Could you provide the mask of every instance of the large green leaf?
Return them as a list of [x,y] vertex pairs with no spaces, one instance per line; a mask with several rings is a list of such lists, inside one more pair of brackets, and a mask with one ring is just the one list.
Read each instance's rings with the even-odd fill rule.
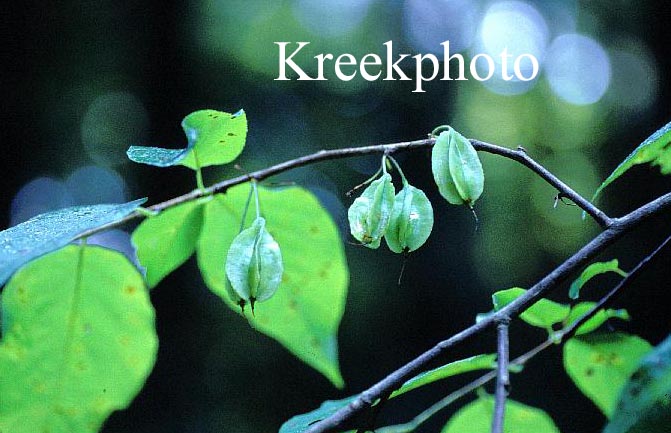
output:
[[[615,318],[623,320],[631,320],[628,311],[624,309],[601,309],[583,324],[578,328],[575,335],[583,335],[593,332],[611,318]],[[566,320],[566,324],[570,324],[577,320],[592,309],[597,304],[594,302],[581,302],[572,307],[569,315]]]
[[146,279],[149,287],[154,287],[166,276],[186,261],[194,253],[202,225],[203,215],[202,204],[204,200],[198,200],[185,203],[168,209],[155,216],[148,217],[134,232],[132,236],[132,241],[137,250],[138,258],[142,266],[146,268]]
[[655,132],[642,143],[627,157],[599,187],[594,195],[593,200],[600,194],[603,189],[618,178],[633,166],[645,163],[649,163],[660,167],[661,173],[666,175],[671,173],[671,121],[663,127]]
[[569,297],[572,299],[577,299],[583,286],[593,278],[599,275],[610,272],[614,272],[623,277],[626,277],[627,273],[619,268],[619,263],[617,259],[614,259],[607,262],[598,262],[590,264],[571,285],[569,291]]
[[246,115],[242,109],[234,114],[208,109],[194,112],[185,117],[182,122],[182,127],[187,137],[187,147],[183,149],[168,149],[156,147],[131,146],[126,153],[131,161],[161,167],[175,166],[179,164],[195,170],[206,166],[226,164],[236,159],[242,151],[245,145],[247,130],[247,122]]
[[[338,387],[344,384],[338,368],[337,330],[344,311],[349,275],[340,234],[329,214],[311,193],[299,187],[272,189],[259,188],[261,211],[266,220],[266,228],[281,247],[284,266],[284,273],[280,287],[272,298],[257,306],[255,317],[247,317],[253,327],[277,340],[298,357],[322,373]],[[249,186],[233,187],[222,195],[218,195],[205,205],[203,229],[197,247],[198,262],[205,281],[209,288],[224,299],[231,308],[239,312],[239,307],[230,299],[225,286],[225,271],[224,264],[230,244],[239,231],[242,216],[249,193]],[[246,226],[252,223],[253,212],[248,212]]]
[[605,415],[610,418],[615,409],[619,394],[623,387],[637,367],[640,361],[651,349],[651,345],[646,341],[636,336],[619,333],[610,333],[606,334],[591,334],[570,339],[564,346],[563,360],[566,371],[579,389],[598,406]]
[[141,199],[123,204],[104,204],[72,207],[38,215],[25,222],[0,232],[0,285],[4,283],[13,273],[28,261],[67,245],[79,235],[89,230],[113,223],[127,216],[144,203],[147,199]]
[[4,433],[96,433],[112,411],[126,408],[142,387],[155,362],[158,343],[154,323],[154,311],[142,278],[132,264],[120,253],[98,247],[69,246],[28,264],[13,276],[5,289],[2,299],[2,339],[0,343],[0,431]]
[[[504,433],[560,433],[558,429],[549,415],[542,410],[508,399],[506,403],[504,422]],[[448,421],[441,433],[490,433],[492,421],[494,409],[494,398],[489,396],[483,396],[462,408]]]
[[[542,298],[520,314],[520,318],[532,326],[540,327],[546,329],[551,329],[554,324],[563,322],[568,317],[570,310],[569,306],[561,304]],[[498,311],[524,294],[527,290],[520,288],[513,288],[496,292],[492,295],[492,299],[495,310]]]
[[670,431],[671,425],[671,335],[643,359],[638,368],[620,394],[616,412],[603,433],[646,433]]

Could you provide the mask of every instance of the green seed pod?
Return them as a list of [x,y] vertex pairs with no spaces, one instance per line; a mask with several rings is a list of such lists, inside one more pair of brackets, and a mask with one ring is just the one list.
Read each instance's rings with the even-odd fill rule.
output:
[[270,298],[276,291],[280,284],[283,271],[282,258],[279,245],[265,228],[265,218],[257,217],[250,227],[240,232],[233,241],[229,249],[225,267],[226,275],[234,292],[242,301],[250,303],[253,311],[255,302],[261,302]]
[[449,203],[457,205],[464,204],[471,206],[482,194],[484,186],[484,173],[478,155],[471,143],[464,137],[449,126],[447,131],[442,131],[437,138],[432,153],[432,171],[437,185],[441,194]]
[[395,190],[391,180],[391,176],[385,172],[380,178],[374,181],[363,191],[362,195],[355,200],[348,210],[348,218],[352,236],[366,246],[373,249],[378,248],[389,224],[394,203],[394,198]]
[[422,246],[428,238],[432,230],[434,219],[432,205],[422,190],[406,184],[400,192],[395,197],[391,219],[385,237],[387,244],[392,251],[396,253],[412,252]]

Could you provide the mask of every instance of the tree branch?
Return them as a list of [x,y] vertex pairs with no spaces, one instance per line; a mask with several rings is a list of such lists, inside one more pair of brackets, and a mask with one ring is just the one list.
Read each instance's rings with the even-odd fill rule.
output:
[[[150,211],[159,212],[174,206],[211,194],[223,192],[236,185],[248,182],[252,179],[259,181],[284,172],[300,167],[323,161],[347,158],[379,153],[385,153],[390,154],[401,151],[406,151],[432,147],[436,139],[430,138],[420,140],[342,149],[323,150],[316,153],[283,162],[267,168],[219,182],[205,189],[197,189],[182,195],[149,207]],[[612,221],[607,215],[560,180],[540,164],[531,158],[521,147],[515,150],[477,140],[470,140],[476,150],[498,155],[516,161],[529,168],[557,190],[564,196],[570,199],[593,218],[603,228],[608,227]],[[137,211],[118,221],[87,231],[79,235],[77,239],[89,236],[125,223],[145,215]]]
[[[552,334],[548,339],[511,361],[508,366],[523,367],[533,358],[545,350],[574,336],[578,329],[601,310],[608,307],[617,297],[623,293],[624,289],[632,284],[645,268],[651,265],[655,259],[659,258],[659,253],[671,245],[671,236],[669,236],[650,254],[640,261],[630,273],[596,303],[594,307],[563,329]],[[496,378],[500,377],[500,365],[497,365],[497,370],[490,371],[438,401],[415,417],[409,422],[399,425],[389,426],[376,429],[376,433],[409,433],[415,430],[431,417],[455,401],[483,386]],[[499,344],[499,352],[503,351]]]
[[492,421],[491,433],[503,433],[505,412],[505,407],[509,384],[510,384],[509,377],[509,319],[506,318],[500,321],[497,326],[497,379],[495,393],[495,398],[494,415]]
[[313,425],[306,433],[336,433],[342,425],[371,406],[381,396],[392,392],[413,376],[419,373],[429,364],[455,346],[485,331],[506,317],[514,318],[548,292],[556,287],[570,275],[587,265],[589,261],[620,237],[639,224],[646,218],[659,212],[671,205],[671,193],[667,193],[621,218],[611,220],[609,227],[533,286],[524,294],[500,310],[472,326],[439,343],[389,375],[365,391],[356,399],[329,417]]

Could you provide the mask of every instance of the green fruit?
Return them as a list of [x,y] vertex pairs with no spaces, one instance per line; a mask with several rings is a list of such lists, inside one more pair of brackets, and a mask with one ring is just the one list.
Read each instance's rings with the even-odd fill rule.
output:
[[428,238],[432,230],[434,219],[432,205],[422,190],[406,184],[400,192],[395,197],[391,219],[385,237],[387,244],[392,251],[396,253],[412,252],[422,246]]
[[373,249],[378,248],[389,224],[394,203],[394,198],[395,190],[391,181],[391,177],[388,173],[384,173],[380,178],[374,181],[363,191],[362,195],[355,200],[348,210],[348,218],[352,236],[366,246]]
[[241,299],[232,298],[242,306],[248,301],[251,305],[253,310],[255,302],[262,302],[273,296],[281,282],[283,271],[282,257],[279,245],[265,228],[265,218],[257,217],[250,227],[240,232],[232,242],[228,252],[225,268],[227,277],[232,290]]
[[484,191],[484,175],[481,163],[475,149],[468,140],[449,126],[448,130],[441,132],[437,138],[432,153],[432,172],[440,193],[449,203],[457,205],[466,204],[471,207]]

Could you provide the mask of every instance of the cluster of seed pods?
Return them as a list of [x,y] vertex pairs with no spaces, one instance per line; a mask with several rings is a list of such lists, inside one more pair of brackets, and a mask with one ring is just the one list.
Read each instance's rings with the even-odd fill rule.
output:
[[[433,210],[430,202],[426,196],[421,190],[410,185],[396,162],[393,158],[385,156],[382,161],[381,176],[372,182],[353,203],[348,211],[351,235],[365,246],[374,249],[379,248],[383,236],[391,251],[398,253],[406,253],[414,251],[423,245],[430,235],[433,225]],[[402,179],[403,187],[396,195],[391,176],[387,171],[386,164],[387,159],[391,161],[396,167]]]
[[[371,183],[348,209],[348,218],[352,236],[365,246],[374,249],[379,248],[383,236],[392,252],[406,254],[419,248],[426,242],[432,230],[434,220],[432,205],[423,191],[409,184],[398,163],[386,154],[382,159],[382,167],[374,177],[365,183]],[[477,153],[470,141],[447,125],[435,129],[432,134],[436,139],[432,154],[432,172],[440,193],[449,203],[456,205],[464,204],[473,210],[473,205],[483,192],[484,186],[484,173]],[[402,178],[403,187],[396,195],[391,176],[387,171],[386,161],[391,161]]]

